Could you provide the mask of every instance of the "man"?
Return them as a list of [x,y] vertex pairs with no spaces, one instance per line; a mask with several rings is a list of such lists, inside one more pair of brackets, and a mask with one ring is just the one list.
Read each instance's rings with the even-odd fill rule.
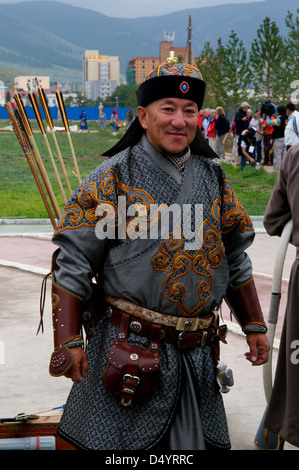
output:
[[[197,68],[171,60],[154,69],[137,91],[138,114],[129,129],[115,146],[104,154],[109,157],[85,179],[66,205],[53,239],[59,248],[53,259],[53,317],[55,350],[51,358],[50,373],[55,376],[65,375],[74,381],[59,427],[59,434],[79,448],[103,450],[196,449],[230,449],[230,444],[224,408],[216,377],[216,367],[219,361],[219,342],[225,329],[219,322],[218,308],[225,296],[247,336],[249,351],[247,359],[258,366],[267,360],[269,346],[265,335],[266,329],[254,285],[250,260],[244,251],[252,242],[254,235],[252,223],[234,193],[220,166],[212,161],[215,156],[198,129],[198,113],[204,98],[205,84]],[[97,318],[86,352],[82,349],[80,317],[81,309],[85,320],[92,314],[85,305],[93,295]],[[106,304],[97,293],[99,287],[104,292]],[[97,285],[90,282],[97,278]]]
[[225,137],[229,131],[230,129],[230,125],[229,120],[226,118],[223,107],[217,107],[216,110],[216,126],[215,124],[216,130],[216,152],[221,161],[225,161],[225,146],[224,148]]
[[201,122],[201,128],[203,135],[208,143],[209,140],[208,133],[208,128],[211,117],[210,110],[211,109],[207,108],[204,111],[204,115]]
[[[297,254],[291,269],[288,290],[287,302],[282,332],[273,388],[264,423],[265,428],[279,435],[281,439],[299,448],[299,425],[298,402],[299,375],[298,362],[298,342],[299,334],[298,311],[299,294],[298,290],[299,274],[299,257],[297,249]],[[264,216],[264,226],[270,236],[281,236],[284,227],[292,218],[293,224],[291,242],[294,246],[299,247],[299,226],[298,211],[299,187],[298,183],[299,165],[299,142],[286,153],[277,176],[276,182]]]
[[236,112],[234,120],[235,120],[236,126],[236,134],[239,136],[246,129],[248,129],[249,125],[249,121],[248,117],[247,112],[250,108],[250,107],[249,103],[245,102],[243,102],[240,107],[238,111]]
[[288,116],[288,121],[287,125],[285,129],[285,140],[286,150],[290,150],[291,146],[299,142],[299,112],[298,112],[294,103],[288,103],[286,106],[286,112]]
[[[242,133],[244,130],[248,129],[249,125],[249,120],[247,115],[247,111],[251,108],[250,107],[249,103],[245,102],[243,102],[240,107],[236,113],[234,118],[235,126],[235,134],[234,136],[235,144],[237,144],[239,137]],[[240,155],[238,154],[236,161],[237,164],[240,165]]]
[[264,142],[264,158],[263,165],[269,166],[273,165],[273,131],[274,130],[273,125],[269,124],[271,120],[274,121],[276,117],[274,117],[276,110],[274,105],[270,100],[266,101],[261,107],[261,113],[263,121],[262,128],[264,133],[263,135],[264,139],[263,144]]
[[252,166],[255,166],[255,160],[252,155],[254,155],[254,145],[253,145],[256,132],[256,130],[252,128],[248,128],[250,129],[243,131],[238,140],[238,155],[240,156],[241,160],[241,170],[243,170],[246,166],[246,162],[249,161]]
[[279,171],[281,164],[286,152],[285,139],[284,137],[286,124],[287,123],[286,106],[277,106],[277,113],[278,113],[277,117],[272,116],[273,119],[267,118],[267,124],[269,127],[273,126],[273,131],[272,136],[273,142],[270,143],[273,144],[273,169],[276,173]]
[[107,123],[106,115],[104,109],[102,109],[100,116],[100,126],[98,127],[106,129],[106,121]]
[[199,110],[198,121],[198,126],[201,131],[202,128],[202,121],[204,117],[205,113],[205,109],[203,107]]
[[[213,151],[217,150],[216,149],[216,110],[212,109],[210,111],[210,120],[207,129],[208,142]],[[217,154],[217,159],[219,158]]]

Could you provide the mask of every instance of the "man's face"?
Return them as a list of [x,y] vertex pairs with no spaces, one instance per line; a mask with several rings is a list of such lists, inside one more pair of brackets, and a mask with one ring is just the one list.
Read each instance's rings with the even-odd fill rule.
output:
[[146,136],[153,146],[163,154],[174,157],[182,154],[186,148],[194,139],[196,132],[198,120],[198,108],[196,103],[189,100],[177,98],[165,98],[156,101],[145,107],[138,107],[138,114],[139,122],[146,131]]

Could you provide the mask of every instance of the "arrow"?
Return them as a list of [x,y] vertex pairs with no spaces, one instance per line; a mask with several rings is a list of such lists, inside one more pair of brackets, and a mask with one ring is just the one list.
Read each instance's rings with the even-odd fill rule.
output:
[[35,94],[31,91],[29,86],[28,85],[29,97],[32,106],[39,126],[42,134],[44,138],[47,148],[52,164],[60,189],[62,195],[65,203],[67,202],[67,200],[60,176],[55,162],[51,148],[49,144],[48,140],[41,115],[39,109],[36,98]]
[[73,193],[66,170],[64,163],[58,143],[56,137],[52,120],[46,97],[44,90],[40,87],[40,86],[38,81],[36,77],[35,79],[38,90],[39,97],[46,117],[47,123],[49,127],[57,152],[58,156],[62,169],[66,182],[70,195]]
[[67,134],[72,155],[74,164],[75,165],[76,175],[80,184],[82,182],[77,162],[73,145],[71,138],[70,131],[68,123],[67,115],[63,99],[63,96],[58,87],[57,83],[55,83],[56,91],[56,96],[60,112],[64,125]]
[[14,98],[17,107],[19,119],[22,125],[22,130],[26,137],[28,143],[28,147],[31,151],[41,176],[52,205],[57,218],[59,219],[61,214],[60,209],[58,204],[51,184],[45,168],[42,161],[38,148],[35,141],[30,123],[24,106],[22,100],[20,96],[16,91],[15,87],[13,85],[13,89],[15,93]]
[[11,124],[20,144],[22,148],[30,168],[39,190],[41,196],[50,219],[54,230],[56,227],[56,222],[53,214],[49,204],[43,187],[39,179],[38,174],[35,168],[34,163],[31,157],[27,143],[23,133],[25,128],[22,129],[20,123],[20,119],[17,118],[17,111],[14,111],[11,102],[6,102],[5,106],[8,113]]

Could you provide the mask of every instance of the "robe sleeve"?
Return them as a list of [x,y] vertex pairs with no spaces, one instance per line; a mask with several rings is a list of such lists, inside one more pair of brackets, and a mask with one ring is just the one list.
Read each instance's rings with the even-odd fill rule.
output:
[[280,236],[285,225],[291,218],[291,210],[288,199],[287,194],[287,180],[285,170],[282,166],[276,180],[273,191],[267,206],[264,217],[264,226],[268,234],[272,236]]
[[249,280],[252,276],[252,264],[246,250],[253,242],[255,234],[252,222],[249,216],[242,205],[228,181],[224,179],[222,193],[221,216],[221,223],[222,237],[229,269],[229,276],[228,289],[231,289]]
[[64,209],[52,240],[55,245],[59,248],[54,275],[55,282],[59,285],[79,296],[84,300],[88,300],[91,297],[92,291],[91,281],[95,276],[100,277],[109,242],[107,238],[100,239],[97,235],[97,223],[99,222],[100,214],[98,210],[99,206],[106,205],[112,207],[115,196],[113,189],[108,197],[104,195],[100,185],[100,175],[94,171],[83,182],[70,199]]

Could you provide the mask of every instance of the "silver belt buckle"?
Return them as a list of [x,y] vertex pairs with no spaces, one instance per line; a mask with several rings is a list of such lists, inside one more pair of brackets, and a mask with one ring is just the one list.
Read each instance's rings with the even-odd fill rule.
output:
[[194,318],[190,319],[182,317],[181,316],[178,320],[176,327],[176,330],[188,332],[195,331],[198,329],[199,322],[199,318]]

